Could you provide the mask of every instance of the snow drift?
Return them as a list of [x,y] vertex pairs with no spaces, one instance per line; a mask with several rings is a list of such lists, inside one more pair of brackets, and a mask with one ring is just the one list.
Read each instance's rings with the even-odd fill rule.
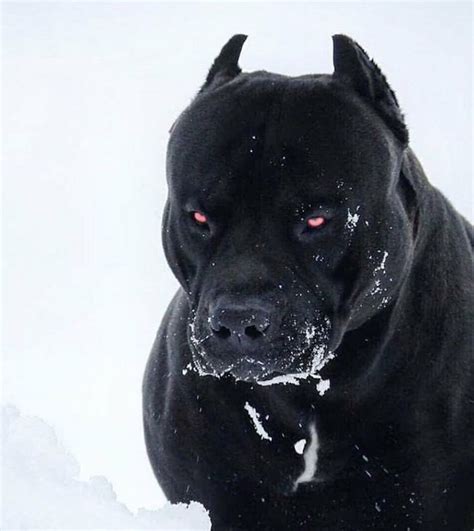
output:
[[24,416],[14,406],[3,406],[2,411],[2,480],[3,500],[1,529],[27,529],[36,528],[59,529],[112,529],[199,530],[208,530],[210,526],[209,519],[204,508],[196,503],[186,506],[167,505],[157,510],[139,509],[135,515],[124,504],[119,502],[110,482],[104,476],[95,476],[86,481],[79,480],[80,467],[78,461],[60,444],[52,427],[39,418]]

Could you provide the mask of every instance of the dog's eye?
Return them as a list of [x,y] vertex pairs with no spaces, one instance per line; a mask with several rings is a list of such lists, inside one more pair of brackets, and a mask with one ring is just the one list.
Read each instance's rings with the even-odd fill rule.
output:
[[322,227],[327,223],[327,219],[325,217],[321,216],[317,216],[309,218],[308,218],[306,222],[306,225],[309,230],[313,230],[318,229]]
[[208,222],[208,218],[206,215],[199,211],[196,211],[192,212],[192,217],[195,222],[199,225],[206,225]]

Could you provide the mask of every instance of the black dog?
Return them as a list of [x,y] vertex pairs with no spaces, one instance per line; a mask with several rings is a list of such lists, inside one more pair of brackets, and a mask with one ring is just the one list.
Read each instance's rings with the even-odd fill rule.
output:
[[167,159],[169,197],[164,214],[163,235],[167,258],[182,287],[168,308],[148,363],[144,383],[144,426],[149,458],[161,486],[171,502],[200,501],[210,512],[213,529],[280,530],[468,530],[474,525],[474,424],[472,227],[459,215],[437,189],[430,185],[408,143],[408,134],[397,100],[380,70],[354,41],[342,35],[334,36],[334,75],[308,75],[294,78],[265,72],[242,73],[237,62],[246,36],[236,35],[226,44],[215,61],[201,91],[172,127]]

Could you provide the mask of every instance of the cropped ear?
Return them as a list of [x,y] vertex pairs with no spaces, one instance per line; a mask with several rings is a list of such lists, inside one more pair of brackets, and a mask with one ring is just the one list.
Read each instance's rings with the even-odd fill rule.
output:
[[409,138],[403,115],[400,108],[394,92],[389,85],[385,77],[377,65],[370,59],[365,51],[352,39],[344,35],[333,35],[333,45],[334,77],[350,86],[375,109],[402,144],[406,147]]
[[200,91],[201,92],[210,88],[214,88],[229,81],[238,75],[241,71],[241,70],[238,64],[243,45],[247,38],[247,36],[242,34],[237,34],[230,38],[230,40],[225,44],[220,53],[216,58],[210,69],[205,82]]

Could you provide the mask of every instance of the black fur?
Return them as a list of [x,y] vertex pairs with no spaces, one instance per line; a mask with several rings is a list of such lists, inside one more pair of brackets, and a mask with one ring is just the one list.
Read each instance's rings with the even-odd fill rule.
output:
[[[344,36],[334,36],[335,74],[292,78],[265,72],[242,73],[237,61],[246,36],[234,36],[214,64],[202,90],[174,124],[169,143],[167,165],[169,196],[164,215],[162,238],[169,263],[182,286],[168,308],[149,359],[144,380],[144,426],[149,457],[159,483],[171,502],[200,501],[210,512],[213,529],[310,530],[468,530],[474,527],[474,425],[472,228],[428,181],[409,146],[406,126],[394,94],[379,69],[356,43]],[[305,464],[293,446],[299,439],[309,439],[312,422],[320,439],[315,480],[293,487]],[[298,384],[261,385],[277,375],[313,372]],[[255,408],[270,440],[258,436],[245,404]],[[308,230],[307,218],[324,217],[327,223],[320,229]],[[192,218],[195,211],[207,214],[207,223],[199,224]],[[330,389],[322,395],[321,381],[330,380]],[[315,359],[324,360],[316,371]]]

